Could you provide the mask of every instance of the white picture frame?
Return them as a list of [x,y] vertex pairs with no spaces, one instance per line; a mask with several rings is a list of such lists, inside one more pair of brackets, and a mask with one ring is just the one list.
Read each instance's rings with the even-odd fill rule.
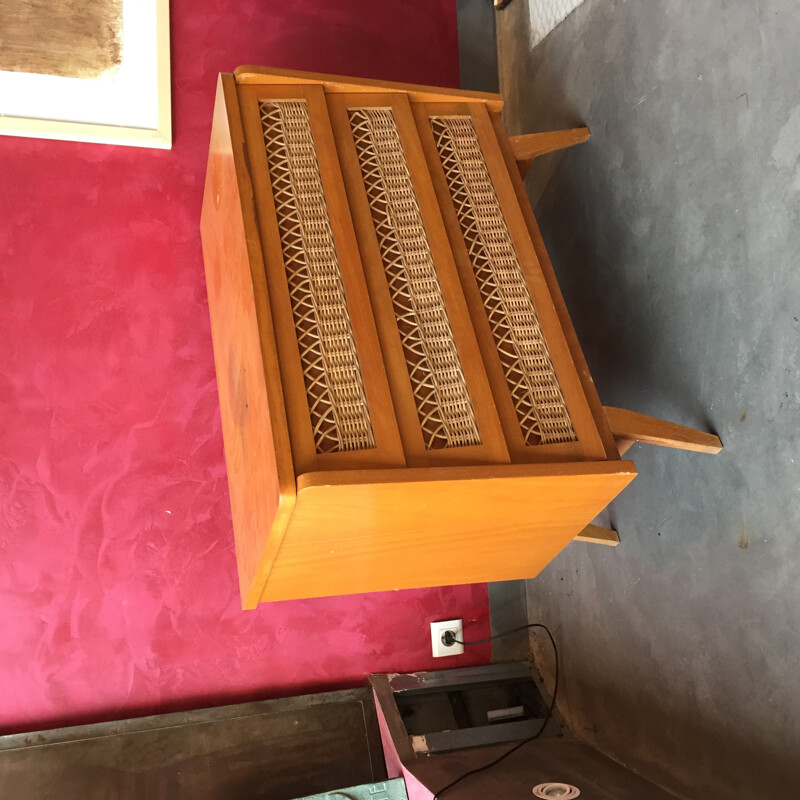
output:
[[0,135],[4,135],[169,149],[172,145],[169,10],[169,0],[123,0],[122,43],[122,61],[119,68],[109,74],[89,79],[0,71]]

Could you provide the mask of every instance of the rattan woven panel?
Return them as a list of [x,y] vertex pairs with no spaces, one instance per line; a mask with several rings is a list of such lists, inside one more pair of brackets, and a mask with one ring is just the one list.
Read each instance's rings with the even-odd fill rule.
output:
[[449,320],[419,205],[392,110],[388,108],[350,108],[349,118],[399,331],[425,446],[428,450],[481,444],[473,407]]
[[375,441],[331,227],[307,108],[305,101],[262,101],[259,105],[273,195],[314,440],[317,454],[370,449],[375,447]]
[[469,116],[433,116],[430,121],[450,192],[452,198],[525,443],[531,445],[571,442],[577,438],[527,284],[495,191],[472,120]]

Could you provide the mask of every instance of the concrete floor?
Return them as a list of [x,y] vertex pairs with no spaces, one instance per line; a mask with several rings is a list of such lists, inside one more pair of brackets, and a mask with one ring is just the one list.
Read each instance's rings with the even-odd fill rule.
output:
[[[527,589],[530,620],[547,622],[554,630],[563,656],[561,711],[577,735],[660,785],[686,798],[800,797],[800,447],[800,275],[800,14],[795,1],[588,0],[534,50],[529,47],[526,0],[516,0],[497,17],[500,87],[507,99],[506,122],[511,134],[587,124],[593,133],[589,144],[540,160],[527,180],[541,228],[603,401],[719,433],[726,449],[716,457],[636,445],[629,453],[641,473],[604,518],[618,529],[623,543],[615,549],[572,543]],[[550,655],[542,649],[542,670],[550,670]]]

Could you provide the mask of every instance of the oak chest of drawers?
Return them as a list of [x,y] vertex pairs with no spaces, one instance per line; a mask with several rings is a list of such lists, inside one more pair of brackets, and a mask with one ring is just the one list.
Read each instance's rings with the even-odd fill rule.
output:
[[261,601],[535,576],[634,477],[635,469],[621,457],[584,361],[522,185],[512,149],[499,117],[502,100],[496,95],[243,67],[219,80],[202,217],[202,235],[242,601],[249,608]]

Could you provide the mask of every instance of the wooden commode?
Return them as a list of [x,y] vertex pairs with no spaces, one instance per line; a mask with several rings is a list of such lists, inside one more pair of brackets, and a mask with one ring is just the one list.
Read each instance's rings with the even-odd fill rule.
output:
[[[636,475],[632,462],[620,460],[620,450],[637,439],[710,451],[720,448],[717,437],[600,405],[523,187],[521,172],[533,157],[589,138],[586,129],[508,138],[499,117],[502,99],[497,95],[250,67],[219,78],[202,215],[202,238],[243,607],[252,608],[262,601],[533,577],[586,526]],[[615,543],[613,532],[595,528],[583,534],[587,540]]]

